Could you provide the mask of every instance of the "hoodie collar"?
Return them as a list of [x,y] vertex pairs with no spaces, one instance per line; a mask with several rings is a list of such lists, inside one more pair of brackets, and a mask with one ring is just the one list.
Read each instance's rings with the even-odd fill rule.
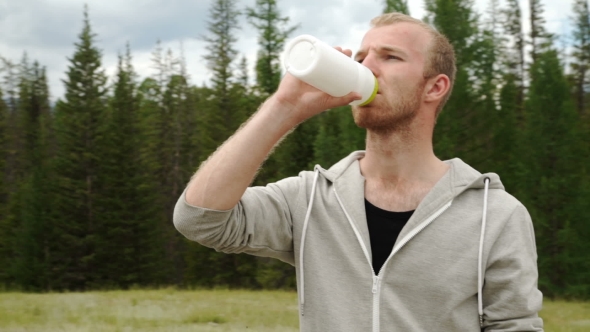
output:
[[[335,164],[327,170],[318,165],[315,166],[315,170],[318,170],[325,178],[331,182],[334,182],[340,177],[348,170],[350,166],[354,164],[358,164],[359,159],[365,156],[365,151],[360,151],[355,151],[350,154]],[[360,167],[356,166],[359,170],[358,175],[361,176],[360,171]]]
[[[401,247],[432,222],[438,216],[451,206],[453,199],[465,191],[471,189],[484,189],[484,196],[478,263],[478,310],[480,323],[483,327],[483,296],[482,289],[483,285],[482,260],[483,244],[486,226],[486,213],[488,194],[489,189],[505,190],[498,176],[493,173],[482,174],[457,158],[445,162],[450,166],[448,170],[421,202],[398,236],[392,254],[401,249]],[[303,316],[304,292],[304,252],[305,236],[310,214],[313,204],[313,198],[319,173],[332,182],[336,197],[345,211],[349,220],[353,223],[362,246],[369,261],[371,263],[370,241],[364,208],[364,178],[361,174],[358,160],[364,155],[364,151],[355,151],[326,171],[317,165],[313,182],[311,196],[304,223],[300,247],[301,273],[301,295],[300,302],[302,306],[301,312]],[[339,190],[343,199],[339,199]],[[381,271],[373,271],[374,274]]]
[[[484,189],[484,178],[490,178],[489,189],[505,189],[498,175],[494,173],[488,173],[482,174],[458,158],[443,161],[450,166],[449,171],[441,179],[433,189],[437,187],[444,179],[451,182],[447,184],[451,187],[449,188],[444,184],[440,186],[446,189],[450,189],[453,197],[457,196],[465,190],[470,189]],[[348,172],[351,165],[355,164],[365,155],[365,151],[361,150],[353,152],[335,164],[327,170],[318,165],[314,168],[319,171],[326,179],[332,182],[336,182],[341,177],[345,174],[353,176],[356,174]],[[359,166],[355,165],[354,168],[358,169],[359,176],[361,176]]]
[[[465,191],[472,189],[483,189],[485,185],[484,180],[490,178],[489,189],[505,189],[498,175],[494,173],[488,173],[482,174],[458,158],[443,161],[451,167],[423,199],[406,225],[402,230],[398,238],[401,238],[424,220]],[[315,168],[328,180],[333,183],[360,232],[365,243],[369,243],[369,236],[366,224],[366,213],[364,209],[364,178],[360,172],[359,159],[364,156],[365,151],[355,151],[325,171],[318,164]]]

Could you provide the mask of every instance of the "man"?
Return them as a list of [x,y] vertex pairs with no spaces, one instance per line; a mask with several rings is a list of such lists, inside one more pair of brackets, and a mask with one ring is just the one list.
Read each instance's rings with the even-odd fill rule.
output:
[[531,219],[522,204],[505,192],[497,174],[481,174],[458,159],[442,162],[433,154],[432,137],[436,119],[450,93],[455,74],[454,52],[448,41],[428,25],[404,15],[393,13],[375,18],[355,59],[373,71],[381,87],[374,101],[367,106],[353,108],[354,122],[367,130],[366,150],[353,153],[327,170],[317,166],[315,170],[262,187],[248,188],[261,164],[280,139],[301,122],[327,109],[347,104],[361,97],[355,93],[339,98],[334,98],[288,75],[284,77],[276,93],[267,100],[247,123],[201,166],[178,201],[174,217],[175,227],[188,238],[226,253],[246,253],[280,259],[296,266],[302,331],[489,331],[542,331],[542,321],[537,315],[543,298],[537,287],[536,251]]

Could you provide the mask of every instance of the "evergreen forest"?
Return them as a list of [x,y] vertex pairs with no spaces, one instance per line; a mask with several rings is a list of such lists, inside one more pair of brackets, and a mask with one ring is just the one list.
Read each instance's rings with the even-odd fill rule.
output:
[[[140,77],[134,69],[132,45],[120,54],[116,75],[108,77],[102,65],[102,53],[92,26],[88,8],[82,13],[83,29],[74,37],[75,53],[68,55],[69,65],[64,77],[65,94],[52,103],[45,66],[25,56],[21,59],[0,59],[0,288],[34,292],[171,287],[201,288],[295,289],[294,268],[281,262],[245,255],[221,254],[185,239],[173,226],[172,217],[175,203],[199,165],[239,128],[276,89],[283,73],[279,57],[298,25],[281,12],[276,0],[257,0],[253,6],[242,8],[238,0],[211,0],[203,58],[213,78],[201,87],[191,84],[184,59],[156,42],[152,53],[153,72],[150,77]],[[507,190],[527,206],[535,226],[540,288],[547,297],[590,299],[590,14],[588,0],[574,0],[569,24],[572,28],[571,47],[561,49],[557,37],[547,31],[542,0],[527,0],[529,17],[524,18],[518,0],[490,0],[486,13],[477,13],[472,0],[425,0],[426,21],[450,39],[456,51],[458,72],[452,96],[440,116],[434,133],[435,152],[441,159],[460,158],[482,172],[498,172]],[[317,163],[327,168],[351,152],[364,149],[365,132],[355,126],[347,106],[321,114],[302,124],[287,137],[264,164],[254,184],[261,185],[311,169]],[[241,16],[258,32],[257,61],[251,66],[236,47]],[[384,0],[383,11],[409,12],[406,0]]]

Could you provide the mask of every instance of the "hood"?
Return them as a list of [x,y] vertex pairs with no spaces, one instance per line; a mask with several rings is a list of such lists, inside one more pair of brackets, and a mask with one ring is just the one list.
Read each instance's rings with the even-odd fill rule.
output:
[[357,163],[360,159],[364,157],[366,151],[355,151],[350,154],[326,170],[319,165],[316,165],[314,169],[318,171],[327,179],[332,182],[334,182],[345,173],[345,172],[352,164]]

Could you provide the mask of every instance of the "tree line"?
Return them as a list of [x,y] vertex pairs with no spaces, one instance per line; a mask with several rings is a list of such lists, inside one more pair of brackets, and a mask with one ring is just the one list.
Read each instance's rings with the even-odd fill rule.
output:
[[[201,86],[191,85],[184,59],[157,43],[152,53],[153,75],[143,79],[134,71],[131,46],[120,56],[112,87],[101,65],[102,55],[85,8],[83,24],[66,72],[64,96],[51,105],[45,67],[25,56],[18,64],[2,57],[0,95],[0,280],[4,288],[28,291],[53,291],[172,286],[186,287],[295,288],[294,268],[278,261],[244,255],[221,254],[184,239],[172,226],[173,207],[196,168],[224,141],[276,90],[282,74],[279,57],[289,36],[298,28],[278,10],[277,0],[259,0],[250,8],[238,8],[238,0],[213,0],[209,9],[205,60],[212,75],[211,83]],[[525,35],[518,0],[508,0],[502,8],[497,0],[490,0],[486,14],[477,13],[470,0],[425,0],[426,20],[450,39],[456,51],[458,72],[453,93],[435,128],[435,153],[442,159],[460,157],[480,171],[499,173],[508,191],[522,201],[531,213],[535,227],[541,290],[549,297],[590,298],[590,120],[590,17],[587,0],[574,0],[572,46],[566,52],[558,48],[555,36],[546,31],[541,0],[529,0],[530,33]],[[365,132],[355,126],[347,106],[324,113],[298,126],[277,148],[263,166],[254,184],[259,186],[297,173],[319,164],[328,167],[352,151],[364,148]],[[255,77],[251,79],[246,58],[235,48],[240,14],[259,32]],[[405,0],[385,0],[383,10],[409,13]]]

